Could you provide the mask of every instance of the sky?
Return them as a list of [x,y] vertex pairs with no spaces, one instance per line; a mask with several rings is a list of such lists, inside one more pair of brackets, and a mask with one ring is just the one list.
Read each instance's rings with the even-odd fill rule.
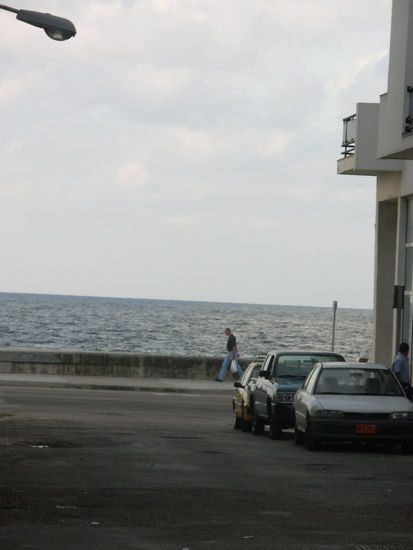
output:
[[295,305],[330,306],[335,299],[341,307],[373,308],[374,259],[375,177],[336,175],[336,160],[341,157],[342,119],[355,112],[357,102],[378,102],[380,93],[386,92],[391,11],[391,0],[256,0],[21,0],[15,7],[52,13],[73,20],[79,34],[64,43],[50,40],[43,31],[18,21],[12,13],[0,11],[0,292],[15,292]]

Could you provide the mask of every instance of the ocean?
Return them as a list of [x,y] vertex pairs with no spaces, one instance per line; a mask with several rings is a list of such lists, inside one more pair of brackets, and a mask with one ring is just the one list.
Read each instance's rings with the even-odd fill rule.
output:
[[[331,350],[333,317],[332,308],[179,301],[152,300],[25,294],[0,293],[0,347],[4,348],[131,352],[150,354],[189,356],[219,356],[225,354],[226,338],[223,328],[230,327],[236,336],[241,358],[252,357],[258,353],[265,353],[271,349],[308,349]],[[355,360],[361,352],[371,354],[372,340],[372,310],[344,309],[337,308],[335,350],[350,360]]]

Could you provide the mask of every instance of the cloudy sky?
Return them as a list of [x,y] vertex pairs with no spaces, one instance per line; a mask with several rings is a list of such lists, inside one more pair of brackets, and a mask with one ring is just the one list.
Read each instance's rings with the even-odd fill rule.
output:
[[1,256],[0,291],[326,306],[337,300],[342,307],[373,307],[375,177],[336,176],[336,161],[340,155],[342,118],[354,112],[356,101],[375,101],[386,90],[391,9],[391,0],[181,0],[20,0],[15,7],[50,12],[73,20],[79,35],[64,43],[52,41],[42,31],[15,20],[14,14],[0,11],[0,242]]

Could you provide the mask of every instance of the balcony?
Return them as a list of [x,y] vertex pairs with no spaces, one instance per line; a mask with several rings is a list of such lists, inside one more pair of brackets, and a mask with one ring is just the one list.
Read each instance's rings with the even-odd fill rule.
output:
[[357,175],[367,175],[376,176],[378,173],[388,171],[400,171],[402,168],[402,161],[396,160],[385,160],[377,158],[377,148],[379,117],[379,104],[367,103],[358,103],[356,109],[356,113],[343,119],[342,158],[338,160],[337,167],[338,174]]
[[357,114],[355,114],[350,116],[343,119],[343,135],[342,148],[343,146],[342,154],[344,158],[355,154],[356,130],[356,120]]
[[401,92],[397,96],[395,92],[382,95],[380,101],[380,114],[379,125],[378,148],[378,155],[384,159],[400,159],[413,160],[413,86],[405,86],[403,96],[400,100]]

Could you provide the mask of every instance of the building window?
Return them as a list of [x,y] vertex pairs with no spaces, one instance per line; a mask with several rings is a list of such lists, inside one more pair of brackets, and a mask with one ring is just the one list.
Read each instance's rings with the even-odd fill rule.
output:
[[404,134],[409,134],[413,133],[413,87],[411,86],[407,86],[407,106],[406,113],[404,130]]

